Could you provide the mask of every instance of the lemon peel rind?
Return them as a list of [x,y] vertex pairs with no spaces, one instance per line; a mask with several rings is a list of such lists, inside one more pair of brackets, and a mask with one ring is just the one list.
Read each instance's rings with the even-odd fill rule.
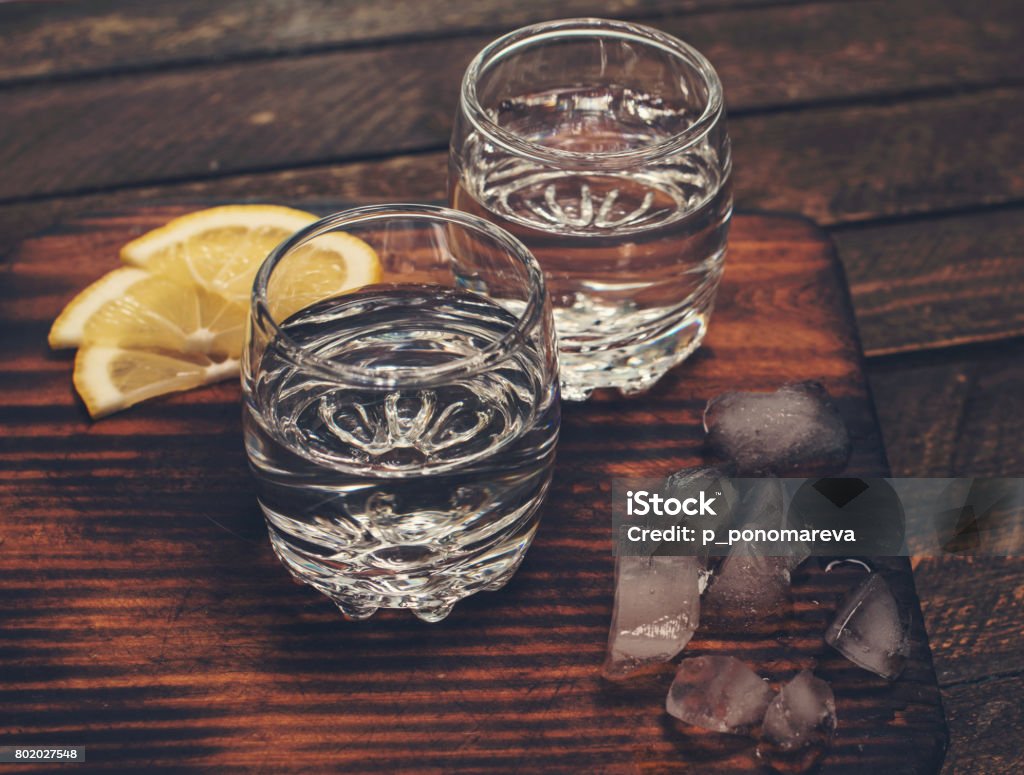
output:
[[253,229],[274,226],[294,232],[317,220],[317,216],[311,213],[278,205],[226,205],[198,211],[177,217],[162,226],[148,232],[123,246],[120,252],[121,260],[130,265],[144,267],[151,256],[176,243],[181,242],[211,229],[232,226],[248,227]]
[[[240,367],[239,359],[231,358],[221,362],[210,362],[205,365],[149,351],[137,351],[116,347],[96,345],[81,348],[76,355],[73,377],[73,383],[93,420],[101,418],[149,399],[175,392],[179,392],[237,377]],[[109,366],[118,356],[135,353],[142,358],[180,364],[183,369],[172,378],[146,384],[143,389],[125,393],[111,379]]]
[[81,344],[86,324],[93,314],[109,302],[121,297],[130,288],[138,282],[151,276],[149,272],[139,268],[129,266],[116,269],[99,278],[77,294],[63,309],[53,323],[48,335],[48,344],[53,350],[77,347]]

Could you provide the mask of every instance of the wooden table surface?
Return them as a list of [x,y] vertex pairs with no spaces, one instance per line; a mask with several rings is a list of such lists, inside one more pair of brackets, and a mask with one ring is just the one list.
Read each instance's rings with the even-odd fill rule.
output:
[[[447,139],[460,75],[471,55],[493,36],[530,21],[574,15],[598,15],[640,20],[682,37],[702,49],[717,66],[725,85],[735,152],[737,204],[740,208],[803,213],[829,230],[846,270],[891,467],[895,475],[1024,475],[1024,24],[1020,0],[565,0],[559,4],[529,0],[327,2],[323,0],[99,0],[92,2],[17,2],[0,4],[0,232],[5,246],[73,214],[150,201],[209,198],[426,200],[443,197]],[[1016,773],[1024,770],[1024,562],[952,559],[920,561],[915,571],[951,733],[947,772]]]
[[[139,206],[74,219],[22,243],[9,262],[13,298],[0,299],[0,320],[21,320],[22,328],[0,341],[0,359],[15,372],[0,392],[0,529],[0,624],[0,745],[71,741],[86,748],[91,770],[222,770],[379,773],[679,773],[733,775],[763,773],[753,739],[671,725],[663,707],[672,669],[617,685],[600,678],[614,594],[610,500],[613,477],[656,477],[709,462],[700,419],[708,398],[730,389],[768,390],[788,381],[822,380],[849,429],[853,449],[844,475],[884,476],[887,466],[844,283],[828,237],[804,218],[737,214],[712,326],[700,352],[639,399],[600,395],[583,404],[564,404],[555,473],[536,540],[513,583],[500,592],[463,601],[442,624],[428,625],[403,612],[381,612],[368,623],[347,623],[320,593],[293,585],[271,551],[243,452],[238,381],[171,396],[92,423],[69,383],[71,353],[50,353],[43,338],[51,320],[76,290],[108,269],[124,242],[204,203]],[[908,558],[871,558],[909,614],[911,651],[900,679],[891,683],[855,667],[822,641],[825,628],[863,572],[850,564],[827,573],[827,561],[808,561],[796,573],[790,610],[750,622],[705,608],[686,655],[737,655],[777,685],[802,669],[813,669],[835,691],[838,733],[821,765],[822,775],[861,775],[883,769],[894,775],[927,775],[939,766],[948,736]]]

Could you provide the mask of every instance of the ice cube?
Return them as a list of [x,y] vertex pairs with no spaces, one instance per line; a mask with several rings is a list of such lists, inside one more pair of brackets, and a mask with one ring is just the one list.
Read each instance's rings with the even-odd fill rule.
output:
[[[740,497],[736,487],[729,479],[731,475],[731,467],[699,467],[680,470],[668,477],[665,483],[665,496],[681,499],[699,497],[701,492],[708,493],[714,496],[715,506],[713,514],[703,514],[698,517],[680,516],[679,523],[700,530],[709,529],[714,530],[716,535],[724,536],[732,524],[733,514]],[[713,543],[700,546],[697,550],[698,555],[705,562],[712,556],[720,554]]]
[[725,559],[708,584],[705,603],[711,617],[716,621],[730,621],[738,625],[761,620],[787,612],[791,605],[790,586],[791,577],[790,568],[792,560],[786,557],[762,557],[745,554],[731,554]]
[[909,652],[908,618],[897,602],[884,578],[874,573],[867,577],[846,599],[825,634],[825,641],[858,666],[888,679],[895,679],[901,672]]
[[[768,532],[789,527],[785,510],[785,489],[782,480],[772,477],[742,480],[739,485],[740,498],[734,521],[736,527],[741,530],[763,530]],[[811,553],[805,543],[778,540],[774,542],[759,541],[751,543],[743,542],[734,544],[729,553],[763,557],[787,557],[786,568],[794,571]]]
[[786,384],[774,393],[726,392],[708,401],[704,414],[704,426],[709,446],[714,453],[735,463],[739,475],[776,474],[797,474],[806,475],[836,473],[845,468],[850,452],[850,441],[847,429],[836,407],[823,386],[817,382]]
[[602,673],[605,677],[613,680],[625,678],[634,673],[669,661],[681,651],[691,639],[699,623],[700,599],[700,577],[703,567],[697,558],[685,556],[630,557],[621,555],[617,558],[615,599],[606,658]]
[[689,724],[719,732],[741,733],[760,723],[773,696],[772,688],[745,663],[732,656],[703,656],[683,660],[678,669],[666,699],[666,710],[672,716]]
[[803,670],[783,687],[768,707],[763,720],[763,736],[768,743],[782,751],[792,751],[806,746],[827,743],[835,730],[837,721],[834,695],[829,685],[808,670]]
[[734,521],[738,527],[762,527],[766,529],[783,527],[784,517],[785,491],[781,480],[772,476],[763,478],[746,479],[739,482],[739,498]]
[[[758,544],[736,543],[713,575],[707,591],[706,605],[714,618],[742,624],[782,613],[791,603],[790,591],[791,573],[807,556],[805,547],[780,544],[770,546]],[[741,494],[734,521],[738,529],[778,529],[784,527],[784,491],[781,481],[775,478],[742,481]]]

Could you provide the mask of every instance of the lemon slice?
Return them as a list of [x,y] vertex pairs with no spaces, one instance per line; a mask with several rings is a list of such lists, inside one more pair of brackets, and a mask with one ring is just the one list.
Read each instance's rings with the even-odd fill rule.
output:
[[107,302],[120,297],[137,282],[150,276],[149,272],[133,267],[125,267],[109,272],[79,293],[68,303],[54,322],[49,332],[48,341],[51,348],[56,349],[77,347],[81,342],[84,327],[87,320]]
[[[51,347],[80,346],[74,366],[74,384],[93,418],[101,417],[149,398],[226,379],[238,373],[254,276],[269,252],[282,241],[316,219],[312,214],[275,205],[222,206],[183,216],[127,244],[121,258],[132,266],[113,271],[76,296],[55,322],[50,333]],[[287,255],[274,270],[268,291],[270,311],[279,321],[313,303],[380,280],[381,270],[377,255],[368,244],[346,233],[333,232],[317,237]]]
[[92,314],[84,325],[74,371],[74,383],[92,417],[97,418],[155,396],[208,384],[237,375],[248,309],[195,286],[182,286],[164,277],[145,273],[146,277],[134,283],[118,298],[108,301]]
[[[317,220],[313,214],[285,207],[266,205],[236,205],[211,208],[177,218],[129,243],[120,252],[124,262],[167,277],[179,283],[197,285],[240,305],[248,301],[256,272],[271,250],[296,231]],[[295,266],[294,277],[306,274],[309,280],[296,296],[305,299],[338,293],[377,281],[380,273],[379,262],[372,248],[361,240],[344,233],[330,233],[317,238],[312,246],[288,257]],[[319,289],[311,293],[313,285]]]
[[104,304],[85,322],[81,339],[82,346],[104,345],[133,350],[148,350],[185,355],[205,355],[215,360],[238,359],[243,345],[248,307],[227,300],[200,287],[180,285],[162,276],[150,275],[129,287],[120,297]]
[[185,390],[229,378],[238,373],[238,360],[232,359],[216,362],[202,356],[177,356],[156,352],[128,350],[117,347],[98,345],[82,347],[76,355],[73,380],[76,388],[93,419],[102,417],[147,399],[172,392]]

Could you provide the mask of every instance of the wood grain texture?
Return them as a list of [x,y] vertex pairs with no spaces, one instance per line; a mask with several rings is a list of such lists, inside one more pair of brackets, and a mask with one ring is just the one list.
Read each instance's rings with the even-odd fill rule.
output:
[[945,693],[951,734],[956,743],[951,749],[943,770],[944,775],[1016,775],[1024,770],[1024,752],[1019,743],[1020,730],[1024,727],[1024,704],[1019,700],[1024,694],[1024,675],[1004,678],[998,678],[973,685],[956,687]]
[[[143,7],[130,0],[104,0],[90,3],[8,3],[0,6],[0,24],[9,43],[0,52],[0,82],[96,73],[308,52],[426,38],[503,33],[521,25],[554,18],[596,16],[644,21],[686,38],[730,71],[739,61],[734,43],[758,39],[749,33],[781,20],[789,24],[763,43],[774,47],[775,74],[793,97],[806,94],[822,79],[834,88],[839,74],[832,67],[800,72],[795,66],[803,50],[833,57],[840,50],[851,73],[846,88],[917,89],[953,84],[998,82],[1014,76],[1007,63],[1021,63],[1021,51],[1014,43],[1020,23],[1011,0],[992,0],[984,5],[960,0],[845,0],[841,3],[798,0],[565,0],[556,6],[537,0],[509,3],[499,0],[482,0],[457,6],[437,0],[379,0],[373,3],[318,0],[226,0],[213,4],[199,0],[152,0]],[[804,6],[781,14],[777,6]]]
[[982,93],[870,106],[840,107],[749,117],[729,123],[734,143],[737,195],[739,206],[772,210],[794,209],[824,225],[1015,201],[1024,196],[1024,90],[998,90]]
[[427,154],[397,156],[382,160],[355,162],[276,172],[239,175],[182,183],[97,192],[83,195],[46,198],[42,200],[0,206],[0,235],[4,235],[4,245],[0,245],[0,255],[7,256],[21,239],[81,214],[118,209],[138,202],[183,201],[193,200],[199,203],[212,200],[290,202],[326,200],[339,201],[443,201],[446,195],[447,153],[436,152]]
[[1015,340],[1010,342],[955,349],[941,353],[900,356],[872,361],[869,372],[872,391],[876,399],[894,476],[1024,476],[1024,450],[1020,441],[1024,436],[1024,342]]
[[1024,336],[1024,241],[1022,235],[1024,209],[1012,208],[940,218],[927,218],[889,224],[873,224],[831,231],[847,273],[863,344],[867,355],[882,355]]
[[[1016,773],[1024,766],[1018,737],[1021,684],[1024,607],[1024,562],[1019,558],[945,558],[925,558],[916,564],[914,573],[950,725],[950,751],[944,773]],[[893,474],[903,476],[1024,476],[1020,439],[1024,437],[1024,344],[1019,341],[955,349],[943,352],[885,358],[870,363],[869,372]]]
[[[786,209],[803,213],[826,225],[984,204],[998,204],[1024,197],[1024,90],[999,90],[991,92],[893,105],[814,109],[796,113],[748,116],[731,121],[730,130],[734,140],[737,203],[740,208]],[[232,180],[195,181],[174,186],[135,186],[119,199],[130,201],[146,193],[206,191],[238,192],[265,199],[279,198],[300,187],[318,191],[330,186],[369,189],[388,195],[444,197],[445,154],[441,151],[387,159],[385,165],[377,168],[372,161],[335,164],[260,174],[231,176]],[[50,185],[43,176],[55,171],[58,163],[30,155],[11,159],[11,176],[0,182],[14,194],[15,180],[29,175],[44,188]],[[421,184],[408,191],[387,180],[371,179],[396,174]],[[89,176],[88,168],[102,165],[98,158],[81,163],[76,175]],[[154,163],[139,146],[138,159],[144,168]],[[13,156],[21,141],[13,138],[3,151]],[[975,140],[965,145],[963,133],[969,131]],[[98,169],[99,180],[116,173]],[[231,144],[226,134],[218,141],[225,148]],[[435,176],[432,185],[422,185],[425,176]],[[215,158],[203,163],[223,169]],[[169,157],[162,162],[176,166],[178,162]],[[175,141],[182,147],[188,143],[179,136]],[[298,143],[294,137],[281,142]]]
[[[781,7],[717,13],[662,22],[661,26],[706,48],[721,73],[731,111],[742,111],[938,88],[947,96],[932,105],[863,108],[741,118],[733,122],[739,174],[756,206],[773,208],[794,189],[775,191],[779,178],[804,191],[808,181],[853,176],[840,192],[822,192],[798,209],[824,222],[867,217],[877,212],[909,212],[1024,196],[1020,166],[1022,126],[1022,95],[1017,92],[965,96],[948,93],[951,87],[1002,81],[1020,69],[1006,52],[1024,30],[1024,21],[998,4],[969,3],[954,13],[937,14],[931,2],[917,2],[894,13],[887,2]],[[422,42],[321,54],[6,89],[4,122],[0,127],[0,200],[269,169],[446,147],[462,72],[470,59],[488,40],[486,36]],[[979,72],[975,63],[990,61],[991,73]]]
[[0,81],[111,70],[279,54],[388,41],[510,29],[539,20],[577,16],[637,17],[742,6],[777,5],[781,0],[562,0],[556,9],[542,0],[521,0],[513,4],[497,0],[475,0],[471,3],[454,4],[440,0],[256,0],[149,0],[144,5],[128,0],[94,0],[88,4],[68,2],[15,2],[0,5],[0,26],[9,36],[9,44],[0,51]]
[[923,558],[915,565],[915,577],[921,596],[926,625],[935,654],[936,671],[941,685],[948,686],[982,680],[986,677],[1024,673],[1024,599],[1024,557],[944,557],[940,558]]
[[[896,225],[872,225],[860,230],[834,233],[851,283],[859,322],[864,329],[865,348],[871,353],[906,349],[912,341],[918,347],[940,347],[956,342],[1012,336],[1019,326],[1020,245],[1016,223],[1019,212],[1015,210]],[[444,154],[427,155],[269,174],[237,176],[217,180],[72,197],[0,207],[0,232],[9,246],[27,234],[84,211],[113,208],[136,201],[219,197],[229,201],[262,198],[285,202],[318,198],[426,200],[444,198]]]
[[[821,378],[835,396],[855,441],[849,473],[878,474],[886,469],[843,285],[826,240],[804,221],[764,216],[739,216],[714,322],[705,347],[642,400],[608,398],[566,407],[556,478],[537,540],[518,576],[505,591],[464,601],[440,626],[389,613],[362,625],[345,624],[329,604],[308,589],[291,586],[269,550],[249,484],[240,438],[237,386],[229,384],[149,403],[93,425],[71,393],[69,360],[46,352],[45,333],[49,320],[77,287],[111,266],[117,245],[183,209],[166,206],[79,220],[24,245],[9,263],[0,317],[16,333],[1,343],[8,368],[0,417],[0,581],[16,594],[0,597],[1,729],[17,731],[19,743],[47,740],[58,734],[89,747],[90,762],[128,771],[193,766],[276,770],[284,765],[396,772],[417,769],[623,772],[750,771],[754,764],[751,742],[675,729],[661,711],[667,676],[626,689],[604,685],[598,677],[611,606],[610,477],[661,475],[703,459],[699,414],[707,398],[727,388],[768,389],[790,379]],[[809,663],[832,682],[838,697],[841,730],[824,772],[933,772],[942,756],[944,734],[937,689],[908,565],[900,560],[885,571],[914,616],[913,657],[903,678],[891,685],[850,666],[821,643],[822,630],[841,593],[857,580],[810,563],[796,585],[799,615],[780,642],[773,627],[752,629],[741,636],[705,632],[689,651],[738,653],[778,679]]]
[[[1022,208],[1008,209],[940,218],[927,217],[896,223],[869,223],[831,230],[849,280],[864,348],[869,356],[1002,339],[1024,333],[1024,261],[1019,223],[1024,216]],[[0,206],[0,231],[7,245],[80,212],[116,208],[139,201],[222,198],[226,201],[259,198],[282,202],[335,198],[350,200],[440,200],[444,198],[445,154],[428,154],[273,173],[242,175],[167,186],[156,186]],[[815,189],[789,190],[785,205],[798,209]],[[827,177],[807,185],[834,189]],[[741,204],[749,203],[742,188],[738,193]]]

